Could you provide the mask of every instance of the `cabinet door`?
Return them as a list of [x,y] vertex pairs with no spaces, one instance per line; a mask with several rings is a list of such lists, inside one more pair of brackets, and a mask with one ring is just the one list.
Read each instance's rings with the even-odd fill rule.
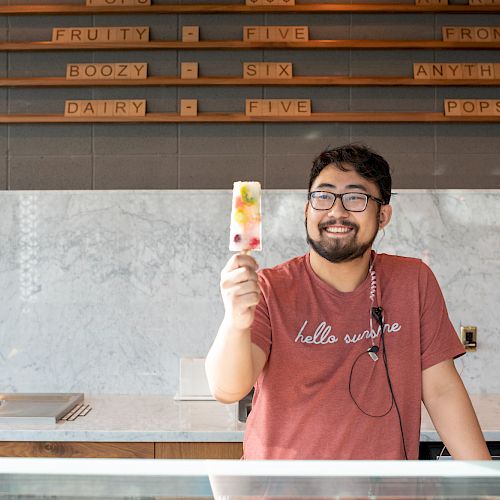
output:
[[155,443],[155,458],[184,459],[240,459],[243,454],[243,450],[242,443],[214,442],[173,442],[169,443]]
[[44,442],[0,442],[0,456],[5,457],[43,457],[66,458],[154,458],[154,443],[135,443],[112,442]]

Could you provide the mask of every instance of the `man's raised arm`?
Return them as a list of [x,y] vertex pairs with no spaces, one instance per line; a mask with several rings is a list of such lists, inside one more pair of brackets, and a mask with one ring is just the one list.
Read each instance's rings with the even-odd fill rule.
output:
[[225,309],[225,315],[214,341],[206,358],[205,368],[210,389],[214,397],[221,402],[230,403],[240,400],[250,391],[266,362],[266,356],[262,349],[251,342],[250,329],[254,319],[255,310],[260,298],[260,291],[257,279],[258,264],[251,256],[242,254],[235,254],[227,263],[221,273],[220,287]]

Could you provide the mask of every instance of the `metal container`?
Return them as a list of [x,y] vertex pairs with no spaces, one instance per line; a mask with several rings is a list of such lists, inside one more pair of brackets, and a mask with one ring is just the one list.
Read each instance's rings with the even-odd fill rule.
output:
[[54,424],[62,417],[78,404],[82,403],[84,398],[84,393],[0,393],[0,423],[50,424]]

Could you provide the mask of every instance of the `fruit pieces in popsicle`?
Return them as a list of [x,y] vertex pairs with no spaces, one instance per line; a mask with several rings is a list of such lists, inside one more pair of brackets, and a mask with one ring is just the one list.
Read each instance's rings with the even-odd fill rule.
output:
[[233,188],[233,194],[230,235],[230,243],[229,247],[230,251],[239,251],[262,250],[261,237],[261,187],[259,182],[247,181],[239,181],[234,183]]

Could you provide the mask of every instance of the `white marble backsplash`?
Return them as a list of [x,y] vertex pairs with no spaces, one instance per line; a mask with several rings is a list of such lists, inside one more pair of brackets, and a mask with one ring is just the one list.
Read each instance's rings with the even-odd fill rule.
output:
[[[0,193],[2,216],[0,220],[0,392],[71,392],[129,394],[174,394],[178,388],[178,358],[205,356],[224,313],[218,290],[220,270],[230,255],[228,248],[231,191],[173,191],[40,191]],[[500,393],[500,370],[497,366],[500,344],[500,191],[400,191],[393,199],[394,215],[377,250],[422,258],[431,266],[441,283],[453,324],[478,326],[478,350],[457,363],[470,393]],[[262,266],[270,266],[307,251],[303,219],[305,191],[272,190],[264,192],[264,251],[255,255]]]

